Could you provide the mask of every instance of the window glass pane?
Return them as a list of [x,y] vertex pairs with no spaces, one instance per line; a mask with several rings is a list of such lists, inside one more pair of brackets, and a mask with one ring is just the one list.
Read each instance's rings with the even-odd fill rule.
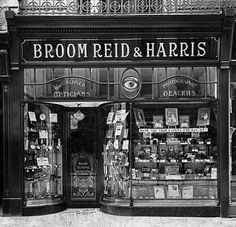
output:
[[81,98],[79,99],[89,98],[92,96],[91,83],[91,73],[89,68],[73,68],[72,73],[72,82],[70,85],[70,92],[72,95],[73,93],[75,98]]
[[194,67],[193,70],[193,79],[203,82],[205,81],[205,67]]
[[125,68],[109,68],[109,79],[110,85],[109,89],[110,93],[110,99],[113,99],[124,98],[120,91],[120,81],[121,77],[125,70]]
[[193,71],[192,67],[180,67],[180,69],[179,74],[184,76],[188,76],[188,77],[192,78]]
[[62,112],[54,106],[39,105],[33,104],[25,104],[24,107],[24,168],[25,190],[25,205],[27,206],[44,205],[60,201],[63,198],[62,183]]
[[205,67],[194,67],[193,70],[193,79],[198,80],[196,81],[200,82],[200,90],[199,95],[203,97],[206,95],[206,76],[205,76],[206,74]]
[[103,99],[107,99],[108,95],[108,69],[106,68],[92,68],[91,71],[91,81],[92,79],[91,86],[91,97],[98,99],[99,98]]
[[218,73],[217,72],[217,68],[215,67],[206,67],[207,88],[207,97],[216,98],[217,98],[217,77]]
[[179,74],[179,69],[176,67],[170,68],[172,67],[168,67],[167,70],[167,78],[174,76],[178,76]]
[[152,96],[153,85],[152,84],[153,73],[152,68],[139,68],[141,69],[136,69],[141,73],[139,73],[142,79],[142,84],[140,94],[141,97],[151,98]]
[[25,85],[24,88],[24,98],[27,99],[33,99],[35,96],[35,86],[33,85],[35,82],[34,79],[34,69],[25,69],[24,72],[24,84],[32,84],[32,85]]
[[165,68],[154,68],[154,76],[153,74],[155,85],[153,86],[154,88],[154,97],[160,97],[160,94],[158,94],[159,90],[158,87],[159,89],[159,83],[167,78],[167,69]]
[[52,93],[52,85],[48,81],[52,80],[53,76],[53,70],[51,69],[36,69],[35,74],[36,92],[36,97],[40,97],[44,98],[50,96]]

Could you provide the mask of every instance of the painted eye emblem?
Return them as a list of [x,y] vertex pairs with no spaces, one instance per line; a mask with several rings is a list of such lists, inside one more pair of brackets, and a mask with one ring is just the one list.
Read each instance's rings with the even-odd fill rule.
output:
[[137,79],[133,77],[128,77],[123,80],[123,85],[125,89],[129,90],[133,90],[137,88],[139,84],[138,79]]

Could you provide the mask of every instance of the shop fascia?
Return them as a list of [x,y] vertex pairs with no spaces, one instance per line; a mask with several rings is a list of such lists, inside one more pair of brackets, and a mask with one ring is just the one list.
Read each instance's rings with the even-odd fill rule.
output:
[[[133,50],[133,57],[144,57],[148,58],[152,57],[189,57],[187,56],[196,57],[194,56],[201,57],[206,55],[206,42],[202,42],[196,43],[192,41],[190,45],[186,42],[181,42],[178,44],[174,42],[170,42],[166,44],[162,42],[158,43],[146,43],[145,51],[143,54],[141,48],[135,47],[132,51],[129,44],[124,42],[125,43],[103,43],[105,44],[93,43],[92,46],[93,53],[92,56],[94,58],[127,58]],[[33,58],[37,59],[42,57],[46,59],[51,58],[61,58],[65,57],[72,58],[78,57],[88,58],[88,43],[76,43],[78,44],[70,43],[65,46],[59,42],[55,47],[49,43],[44,44],[33,44],[33,49],[34,51]]]
[[139,59],[137,58],[159,60],[167,58],[190,58],[194,59],[199,58],[211,58],[216,56],[216,48],[214,48],[212,53],[212,47],[216,47],[217,40],[212,38],[182,39],[156,39],[109,40],[57,40],[48,40],[44,41],[36,40],[26,40],[22,43],[23,53],[23,62],[41,60],[45,61],[82,60],[111,60],[115,59],[124,60]]

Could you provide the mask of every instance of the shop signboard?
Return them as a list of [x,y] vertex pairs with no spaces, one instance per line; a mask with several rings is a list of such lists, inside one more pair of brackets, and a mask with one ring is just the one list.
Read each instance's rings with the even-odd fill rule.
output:
[[160,83],[158,89],[160,98],[185,98],[198,97],[202,96],[202,90],[204,90],[200,88],[204,85],[198,81],[185,76],[174,76]]
[[197,38],[154,38],[146,39],[142,38],[124,39],[79,39],[41,40],[27,39],[23,41],[21,45],[22,53],[22,61],[25,62],[55,62],[59,61],[70,62],[112,61],[151,60],[217,60],[218,58],[217,53],[218,39],[214,37],[207,37]]

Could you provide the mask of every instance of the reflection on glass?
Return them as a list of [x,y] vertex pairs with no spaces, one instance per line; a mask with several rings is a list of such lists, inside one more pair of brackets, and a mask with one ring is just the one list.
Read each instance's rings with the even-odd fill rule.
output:
[[24,166],[25,188],[25,205],[28,206],[46,204],[61,201],[63,193],[62,188],[62,121],[60,112],[51,106],[31,104],[25,104],[24,109]]

